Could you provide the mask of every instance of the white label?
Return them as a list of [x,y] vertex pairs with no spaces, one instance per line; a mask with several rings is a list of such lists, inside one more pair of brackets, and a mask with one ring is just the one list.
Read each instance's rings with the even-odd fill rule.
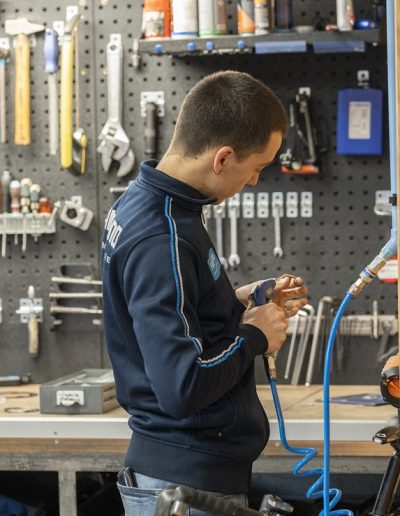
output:
[[349,125],[348,129],[349,139],[365,139],[367,140],[371,138],[371,103],[363,101],[353,101],[349,103]]
[[56,390],[56,402],[57,406],[61,405],[66,407],[76,405],[84,406],[84,391],[80,390]]

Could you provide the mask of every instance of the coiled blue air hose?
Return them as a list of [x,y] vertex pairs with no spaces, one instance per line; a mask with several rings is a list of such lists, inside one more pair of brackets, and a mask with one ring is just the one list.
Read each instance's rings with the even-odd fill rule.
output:
[[276,383],[276,378],[270,377],[267,359],[264,357],[265,366],[273,398],[275,409],[277,415],[281,442],[285,449],[291,453],[304,456],[292,469],[293,474],[300,477],[306,477],[318,475],[317,479],[308,490],[306,494],[307,498],[314,500],[323,497],[324,505],[324,509],[319,514],[319,516],[353,516],[353,512],[346,509],[334,510],[332,511],[341,498],[342,494],[340,490],[335,488],[329,489],[329,468],[330,446],[330,425],[329,402],[329,386],[331,359],[335,338],[337,331],[340,326],[340,322],[348,303],[353,299],[352,294],[348,293],[342,302],[334,320],[329,337],[326,355],[324,374],[324,384],[323,388],[324,398],[324,467],[311,469],[303,471],[303,467],[307,465],[317,454],[316,448],[297,448],[292,446],[287,442],[283,416],[280,404]]
[[[347,306],[353,295],[349,292],[344,299],[336,315],[330,334],[327,347],[324,376],[324,468],[316,468],[303,471],[303,467],[307,465],[317,454],[317,450],[313,448],[299,448],[293,447],[287,442],[283,416],[279,399],[277,388],[276,372],[273,354],[266,353],[263,357],[267,377],[270,385],[277,417],[281,442],[285,449],[291,453],[304,456],[292,469],[293,474],[300,477],[306,477],[318,475],[318,478],[306,493],[307,498],[314,500],[324,498],[324,510],[320,512],[320,516],[353,516],[353,512],[346,509],[331,511],[339,501],[341,497],[341,491],[337,489],[329,489],[329,454],[330,450],[329,413],[329,382],[331,358],[336,334],[340,325],[340,321]],[[255,287],[251,294],[252,303],[257,306],[264,304],[268,300],[273,300],[273,290],[276,285],[275,280],[269,279],[264,281]]]

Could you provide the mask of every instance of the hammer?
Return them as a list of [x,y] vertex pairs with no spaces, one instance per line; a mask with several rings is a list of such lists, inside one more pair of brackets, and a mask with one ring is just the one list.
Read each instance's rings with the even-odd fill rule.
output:
[[28,36],[34,33],[39,32],[44,30],[44,25],[35,24],[28,21],[27,18],[19,18],[5,21],[5,33],[15,36],[15,131],[14,140],[15,144],[24,145],[30,144],[30,46]]

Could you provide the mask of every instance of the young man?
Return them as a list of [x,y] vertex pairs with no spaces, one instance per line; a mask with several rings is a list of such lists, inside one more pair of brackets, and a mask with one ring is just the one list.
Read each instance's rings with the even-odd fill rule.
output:
[[[245,505],[253,462],[266,445],[269,434],[268,421],[257,397],[254,376],[254,358],[266,351],[277,351],[286,339],[287,319],[306,303],[307,290],[301,279],[283,278],[278,284],[279,302],[253,308],[247,306],[252,284],[234,291],[219,261],[213,244],[202,223],[202,206],[220,202],[249,186],[255,186],[262,171],[273,161],[288,127],[281,101],[263,84],[245,73],[226,71],[207,76],[194,86],[184,100],[169,149],[159,163],[152,161],[142,163],[139,176],[112,208],[107,218],[103,244],[103,274],[105,330],[108,349],[114,370],[118,400],[130,415],[129,424],[133,432],[125,463],[129,469],[119,476],[119,487],[127,515],[153,516],[157,497],[162,488],[179,484],[213,492]],[[191,514],[203,514],[192,510]]]

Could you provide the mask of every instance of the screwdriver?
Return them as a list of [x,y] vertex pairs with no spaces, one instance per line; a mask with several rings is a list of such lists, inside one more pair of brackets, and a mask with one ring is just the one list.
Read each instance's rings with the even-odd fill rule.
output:
[[50,155],[56,155],[59,137],[58,111],[57,102],[58,97],[57,88],[57,82],[58,60],[59,53],[58,40],[58,33],[53,29],[47,28],[45,32],[44,45],[45,71],[48,75],[48,88],[49,110],[49,151]]
[[21,249],[23,253],[26,251],[27,235],[26,220],[26,216],[30,210],[30,189],[32,185],[32,180],[29,178],[23,178],[21,181],[21,194],[20,198],[21,212],[24,216],[23,220],[22,239],[22,244]]
[[[12,180],[10,184],[10,205],[11,213],[14,214],[19,214],[20,212],[20,196],[21,186],[19,181],[17,180]],[[19,233],[15,232],[14,237],[14,244],[18,246],[18,234]]]
[[[39,200],[40,196],[41,188],[39,184],[32,184],[30,188],[30,209],[33,215],[33,216],[37,216],[39,212]],[[33,232],[33,236],[35,243],[38,241],[38,235],[34,233]],[[25,247],[26,245],[26,233],[24,233],[23,238],[25,237]]]
[[[8,170],[4,170],[1,178],[2,188],[2,198],[3,200],[2,205],[3,213],[5,214],[8,212],[9,202],[9,189],[11,181],[11,175]],[[4,257],[6,256],[7,232],[7,227],[6,229],[7,221],[6,215],[3,215],[3,229],[1,249],[1,256]]]
[[11,181],[11,175],[9,171],[4,169],[1,180],[2,186],[2,190],[3,200],[2,205],[3,213],[7,213],[8,212],[9,202],[9,189]]
[[32,185],[32,180],[29,178],[23,178],[21,181],[21,188],[20,199],[21,213],[25,214],[30,212],[30,188]]
[[11,213],[20,213],[20,199],[21,185],[19,181],[17,180],[12,180],[9,189],[11,201],[10,199],[10,205]]

